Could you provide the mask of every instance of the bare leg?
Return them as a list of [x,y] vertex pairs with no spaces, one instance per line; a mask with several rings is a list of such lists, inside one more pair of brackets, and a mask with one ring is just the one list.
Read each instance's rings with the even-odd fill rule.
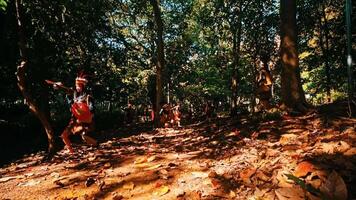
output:
[[88,144],[93,146],[97,146],[97,141],[91,137],[86,135],[86,132],[83,132],[81,135],[82,139]]
[[74,151],[72,147],[71,143],[69,139],[69,135],[70,133],[66,128],[61,135],[61,137],[63,141],[65,144],[65,145],[70,152],[70,153],[74,153]]

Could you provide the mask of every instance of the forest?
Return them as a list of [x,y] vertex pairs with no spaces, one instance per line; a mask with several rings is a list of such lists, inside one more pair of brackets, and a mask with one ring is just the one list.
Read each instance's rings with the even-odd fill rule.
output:
[[[350,0],[278,0],[233,1],[225,0],[67,0],[58,1],[36,0],[0,0],[0,133],[0,199],[256,199],[341,199],[356,199],[356,70],[355,66],[356,34],[356,4]],[[79,120],[84,108],[75,113],[74,108],[82,93],[87,95],[84,105],[90,115],[89,123]]]

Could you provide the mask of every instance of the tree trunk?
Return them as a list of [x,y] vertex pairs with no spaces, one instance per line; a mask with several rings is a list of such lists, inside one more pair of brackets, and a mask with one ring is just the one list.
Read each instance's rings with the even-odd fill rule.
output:
[[296,15],[296,0],[281,0],[280,6],[281,26],[281,59],[282,67],[281,84],[282,102],[286,108],[298,111],[305,112],[307,106],[305,97],[304,92],[302,88],[301,81],[297,48],[297,38]]
[[48,152],[51,153],[55,152],[55,143],[54,132],[48,118],[45,113],[40,110],[31,96],[27,91],[26,83],[25,79],[26,74],[26,70],[28,66],[28,60],[26,50],[26,40],[20,17],[20,5],[18,0],[15,0],[16,12],[17,23],[18,25],[19,43],[20,57],[21,61],[17,68],[17,78],[18,82],[17,84],[24,98],[26,103],[29,107],[30,111],[39,119],[43,126],[46,132],[48,141]]
[[242,8],[242,4],[240,1],[239,8],[239,13],[238,17],[239,21],[238,23],[237,30],[234,28],[232,29],[233,37],[233,65],[232,63],[233,72],[232,76],[231,85],[232,94],[230,115],[233,117],[237,115],[238,96],[238,92],[239,74],[238,69],[240,57],[240,53],[241,33],[242,23],[241,16]]
[[161,13],[158,0],[150,0],[150,2],[153,8],[155,25],[156,25],[156,30],[157,36],[156,41],[157,49],[156,70],[156,89],[155,110],[155,122],[156,127],[159,127],[160,125],[159,113],[160,109],[160,104],[162,97],[162,75],[164,68],[165,63],[164,58],[164,52],[163,31],[163,24],[161,16]]
[[[330,89],[331,81],[330,73],[329,58],[329,32],[327,19],[325,11],[325,7],[323,2],[321,2],[322,6],[322,17],[324,21],[324,26],[319,27],[321,28],[320,33],[321,31],[321,37],[320,39],[321,43],[321,47],[324,59],[325,64],[326,82],[327,101],[329,104],[331,101],[331,87]],[[323,40],[323,36],[325,39],[325,47],[323,41]],[[321,21],[320,24],[321,25],[322,25]]]

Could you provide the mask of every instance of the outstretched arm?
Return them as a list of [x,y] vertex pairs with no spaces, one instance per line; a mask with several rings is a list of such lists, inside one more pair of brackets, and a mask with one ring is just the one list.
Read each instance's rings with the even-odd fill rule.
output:
[[56,89],[63,89],[68,95],[72,95],[74,91],[74,90],[65,86],[64,86],[62,82],[56,82],[49,80],[45,80],[46,83],[53,85],[53,88]]

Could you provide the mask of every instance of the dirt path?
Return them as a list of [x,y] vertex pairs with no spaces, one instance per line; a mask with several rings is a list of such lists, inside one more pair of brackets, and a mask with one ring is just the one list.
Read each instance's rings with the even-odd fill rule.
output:
[[[93,148],[80,145],[74,146],[77,153],[73,155],[61,150],[50,162],[41,162],[42,154],[32,155],[0,169],[0,199],[141,199],[284,199],[349,199],[356,198],[356,146],[355,119],[328,116],[314,113],[305,116],[297,117],[286,116],[277,120],[266,120],[257,122],[247,118],[241,118],[236,121],[229,119],[218,119],[211,122],[178,129],[159,129],[124,138],[115,138],[100,144],[99,148]],[[113,136],[119,136],[125,134],[118,131]]]

